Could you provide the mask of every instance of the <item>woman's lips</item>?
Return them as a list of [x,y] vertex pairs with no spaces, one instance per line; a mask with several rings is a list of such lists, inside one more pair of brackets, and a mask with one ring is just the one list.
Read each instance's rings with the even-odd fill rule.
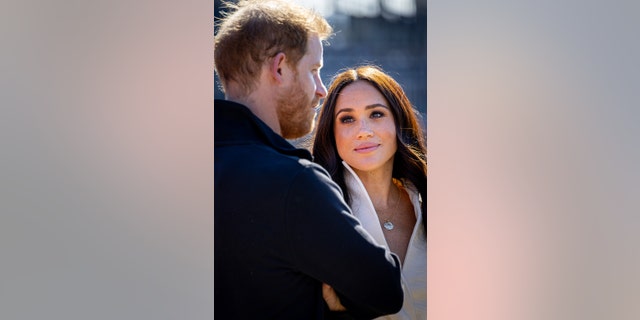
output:
[[359,153],[366,153],[371,152],[375,150],[380,146],[379,144],[367,143],[366,144],[362,144],[357,146],[354,150],[355,151]]

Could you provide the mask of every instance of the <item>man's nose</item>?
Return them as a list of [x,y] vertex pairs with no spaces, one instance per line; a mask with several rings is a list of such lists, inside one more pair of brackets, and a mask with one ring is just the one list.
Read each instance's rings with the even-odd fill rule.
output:
[[323,83],[322,82],[319,78],[316,81],[316,95],[321,99],[325,98],[327,95],[327,90]]

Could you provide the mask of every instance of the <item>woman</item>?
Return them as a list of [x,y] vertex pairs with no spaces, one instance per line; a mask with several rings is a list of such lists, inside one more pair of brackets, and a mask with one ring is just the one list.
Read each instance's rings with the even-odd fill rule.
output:
[[404,292],[404,304],[400,313],[380,319],[426,319],[426,203],[425,198],[427,178],[426,151],[423,135],[417,120],[416,113],[401,87],[396,81],[375,66],[362,66],[341,72],[333,80],[320,112],[313,148],[314,160],[324,167],[343,191],[345,199],[350,205],[354,214],[377,242],[387,247],[398,256],[402,264],[402,277]]

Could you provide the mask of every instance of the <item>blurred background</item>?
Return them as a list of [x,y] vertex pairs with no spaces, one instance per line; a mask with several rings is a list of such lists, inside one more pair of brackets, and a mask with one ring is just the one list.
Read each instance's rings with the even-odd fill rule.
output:
[[[423,126],[426,131],[426,117],[427,105],[426,88],[427,66],[426,60],[427,40],[427,0],[352,0],[348,1],[328,0],[304,0],[297,3],[314,9],[325,16],[334,29],[335,36],[329,39],[330,44],[324,46],[324,66],[320,73],[324,83],[328,88],[332,77],[342,69],[367,63],[380,66],[402,86],[413,105],[422,114]],[[308,146],[313,133],[291,142],[303,147]],[[216,75],[215,99],[223,99],[224,95],[219,88]],[[216,18],[220,16],[221,0],[215,0]]]

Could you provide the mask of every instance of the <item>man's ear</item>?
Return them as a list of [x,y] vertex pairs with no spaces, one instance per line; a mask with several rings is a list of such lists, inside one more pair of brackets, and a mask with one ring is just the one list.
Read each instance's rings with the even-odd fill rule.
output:
[[278,52],[274,57],[271,62],[269,71],[272,78],[278,83],[282,83],[284,80],[283,76],[284,70],[282,69],[286,67],[286,57],[285,53],[281,52]]

